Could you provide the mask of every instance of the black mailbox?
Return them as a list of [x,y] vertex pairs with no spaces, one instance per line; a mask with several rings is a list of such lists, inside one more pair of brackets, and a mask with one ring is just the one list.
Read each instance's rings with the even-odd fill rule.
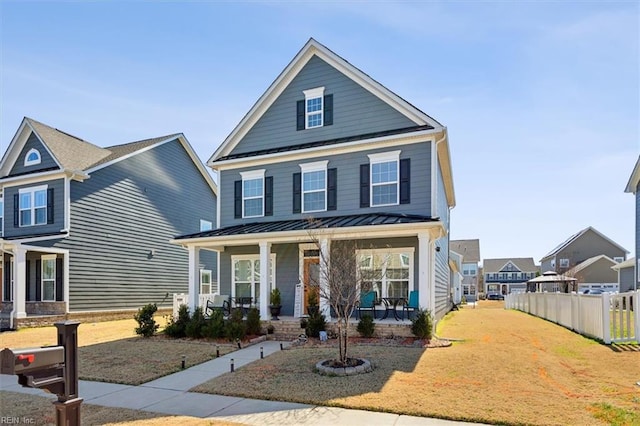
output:
[[0,374],[14,375],[27,374],[37,371],[42,370],[56,369],[64,365],[64,346],[53,346],[51,347],[19,349],[12,349],[6,348],[0,352],[1,362]]

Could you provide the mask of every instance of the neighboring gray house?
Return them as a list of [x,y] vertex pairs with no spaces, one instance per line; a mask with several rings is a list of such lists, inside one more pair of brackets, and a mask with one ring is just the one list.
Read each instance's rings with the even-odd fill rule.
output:
[[613,291],[617,291],[618,273],[612,268],[620,263],[605,255],[597,255],[582,262],[565,272],[564,275],[577,279],[578,291],[594,288],[604,289]]
[[479,263],[481,259],[479,241],[478,239],[469,239],[465,240],[450,240],[450,249],[454,251],[462,256],[463,294],[468,301],[477,301],[477,293],[482,292],[482,288],[479,288],[480,280]]
[[635,253],[636,259],[634,284],[636,289],[640,289],[640,154],[639,156],[626,187],[624,192],[635,194],[635,200],[636,210],[635,217]]
[[617,281],[620,293],[631,291],[638,289],[635,271],[636,260],[635,256],[621,263],[618,263],[611,267],[617,274]]
[[[220,256],[220,286],[222,294],[254,298],[263,319],[268,318],[269,293],[273,287],[282,290],[282,315],[301,315],[304,311],[304,289],[317,280],[326,287],[318,270],[326,267],[318,254],[341,244],[354,244],[359,248],[360,268],[384,273],[384,277],[368,284],[381,297],[407,297],[412,290],[418,290],[420,307],[430,309],[439,319],[452,307],[448,259],[449,211],[455,204],[447,131],[441,124],[392,92],[315,40],[310,39],[215,152],[208,163],[219,175],[219,229],[177,237],[175,242],[189,247],[191,270],[195,269],[202,249],[217,250]],[[197,282],[190,282],[189,306],[197,304]],[[309,227],[319,240],[320,249],[312,243]],[[328,305],[321,299],[320,310],[329,315]],[[310,226],[308,218],[313,218],[317,221]]]
[[[2,271],[2,317],[13,327],[29,316],[65,314],[79,312],[134,310],[148,303],[171,305],[170,293],[187,291],[188,274],[186,250],[169,243],[173,236],[215,227],[216,213],[216,186],[184,136],[177,134],[104,148],[25,117],[0,163],[0,188],[2,192],[2,235],[0,239],[3,254]],[[217,275],[217,260],[214,253],[203,257],[198,269],[203,269],[204,291],[211,291],[211,283]]]
[[549,271],[553,271],[562,274],[582,262],[593,257],[601,255],[605,255],[617,262],[623,262],[626,258],[628,251],[592,227],[588,227],[576,233],[563,242],[542,258],[540,268],[542,273]]
[[536,277],[539,269],[535,264],[533,258],[500,258],[496,259],[483,259],[483,268],[485,291],[486,294],[499,294],[506,295],[515,292],[525,292],[527,288],[527,281]]

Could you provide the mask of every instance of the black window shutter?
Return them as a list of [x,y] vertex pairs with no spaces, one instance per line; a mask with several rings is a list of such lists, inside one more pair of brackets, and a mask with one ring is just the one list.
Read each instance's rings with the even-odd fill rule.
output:
[[11,286],[11,262],[5,260],[4,265],[4,284],[3,301],[12,301],[11,294],[12,291]]
[[36,266],[35,273],[36,279],[35,286],[36,292],[36,296],[35,300],[38,301],[42,301],[42,282],[41,271],[42,273],[41,260],[39,259],[37,260],[36,261]]
[[265,178],[265,187],[264,191],[265,195],[264,202],[264,216],[273,216],[273,178],[274,177],[270,176]]
[[30,278],[31,274],[30,267],[30,261],[26,259],[25,265],[26,263],[26,272],[25,276],[26,286],[26,300],[28,301],[32,301],[31,294],[31,285]]
[[333,96],[334,95],[330,94],[324,96],[323,106],[324,110],[323,112],[324,114],[324,121],[323,125],[325,126],[332,125],[333,123]]
[[400,162],[400,204],[410,204],[410,159],[401,159]]
[[304,100],[300,100],[298,101],[297,102],[297,130],[304,130],[305,128],[305,102]]
[[242,218],[242,182],[243,181],[239,180],[234,182],[234,218]]
[[337,168],[331,168],[327,170],[327,210],[337,210]]
[[56,294],[55,299],[57,301],[64,301],[63,280],[63,259],[59,258],[56,258],[56,269],[55,286],[55,290]]
[[47,191],[47,224],[53,224],[54,222],[54,189],[52,188],[48,188]]
[[14,227],[19,227],[19,194],[14,194]]
[[293,213],[301,213],[301,196],[302,192],[301,183],[301,173],[294,173],[293,176]]
[[370,206],[370,164],[361,164],[360,167],[360,207],[365,208]]

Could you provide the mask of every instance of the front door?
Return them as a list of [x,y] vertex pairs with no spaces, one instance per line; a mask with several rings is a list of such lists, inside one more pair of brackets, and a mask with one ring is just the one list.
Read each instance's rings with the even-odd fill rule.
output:
[[[310,291],[316,291],[316,294],[319,295],[319,257],[305,257],[304,260],[303,282],[304,286],[304,299],[303,303],[304,309],[304,313],[308,312],[307,311],[308,303],[307,297]],[[318,300],[319,303],[319,297]]]

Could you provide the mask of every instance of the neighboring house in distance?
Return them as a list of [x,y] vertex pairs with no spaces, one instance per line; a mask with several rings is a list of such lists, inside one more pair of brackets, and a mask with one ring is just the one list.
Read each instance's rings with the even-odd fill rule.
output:
[[482,291],[482,288],[478,287],[480,274],[479,272],[480,252],[479,239],[469,239],[465,240],[450,240],[450,249],[462,255],[463,294],[468,301],[477,301],[477,293]]
[[636,290],[637,286],[636,276],[635,271],[636,259],[637,258],[633,257],[621,263],[618,263],[611,267],[617,274],[617,281],[620,294],[621,293]]
[[525,292],[527,288],[527,281],[536,277],[539,269],[535,264],[533,258],[510,258],[488,259],[483,259],[483,269],[485,288],[485,294],[501,294],[506,295],[515,292]]
[[541,272],[554,271],[561,274],[574,267],[580,263],[595,256],[605,255],[617,262],[623,262],[626,258],[628,251],[592,227],[588,227],[573,235],[563,242],[542,258],[540,267]]
[[578,291],[582,291],[586,289],[595,288],[600,288],[614,291],[618,291],[617,279],[618,281],[618,273],[612,268],[619,263],[605,255],[598,255],[584,261],[564,272],[564,275],[577,279]]
[[636,259],[635,270],[634,285],[636,289],[640,289],[640,154],[639,156],[626,187],[624,192],[635,194],[635,254]]
[[463,256],[458,253],[454,251],[450,250],[449,258],[449,262],[451,274],[451,285],[453,297],[453,303],[457,305],[457,304],[461,303],[463,294],[462,285],[463,280],[462,267]]
[[[2,304],[3,328],[33,321],[35,316],[94,312],[135,310],[148,303],[170,306],[170,293],[186,291],[188,282],[187,251],[168,242],[174,235],[216,227],[216,186],[183,134],[176,134],[103,148],[29,118],[24,118],[0,163],[0,187],[2,191],[2,246],[3,256]],[[217,261],[215,253],[203,256],[197,270],[202,270],[205,291],[217,278]]]
[[[332,247],[351,244],[357,252],[361,273],[383,277],[364,284],[378,293],[378,297],[407,297],[411,291],[418,290],[420,306],[431,310],[437,320],[451,309],[449,257],[449,211],[455,204],[447,131],[445,127],[315,40],[310,39],[219,147],[207,163],[219,176],[219,205],[234,208],[218,208],[219,229],[177,237],[174,242],[187,246],[190,254],[190,268],[196,269],[199,253],[204,249],[219,250],[221,293],[236,297],[253,297],[263,319],[268,319],[269,292],[277,287],[282,293],[282,316],[296,316],[304,313],[304,288],[320,281],[319,286],[327,285],[319,271],[327,266],[320,258],[328,259]],[[190,282],[189,303],[193,307],[198,299],[196,282]],[[328,317],[330,313],[326,301],[321,298],[320,309]],[[313,243],[310,233],[318,239],[319,247]],[[299,282],[298,300],[296,304],[296,287]]]

